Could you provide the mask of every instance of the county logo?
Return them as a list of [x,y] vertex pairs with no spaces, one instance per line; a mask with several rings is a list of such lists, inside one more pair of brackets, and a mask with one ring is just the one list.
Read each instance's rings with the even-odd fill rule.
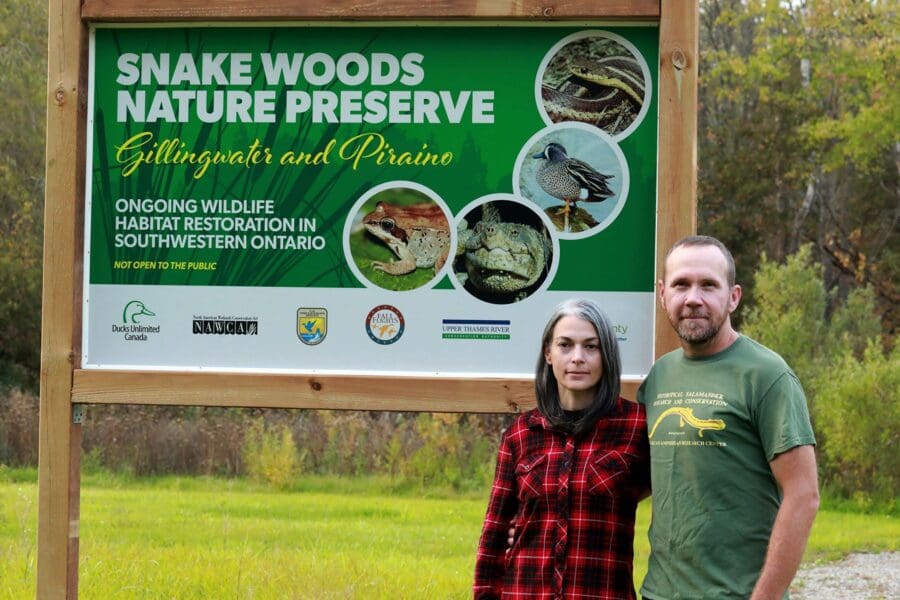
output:
[[297,335],[301,342],[309,346],[317,345],[323,341],[327,334],[327,310],[323,308],[299,308],[297,311]]
[[682,429],[686,424],[691,426],[698,430],[698,436],[703,437],[704,430],[723,430],[727,427],[722,419],[699,419],[695,417],[692,408],[674,407],[666,410],[658,417],[649,434],[649,438],[653,438],[655,432],[660,423],[667,417],[671,415],[677,415],[679,418],[679,425]]
[[403,334],[405,327],[405,323],[403,315],[397,308],[390,305],[379,305],[372,309],[367,315],[365,324],[366,330],[370,338],[375,342],[382,345],[394,344]]

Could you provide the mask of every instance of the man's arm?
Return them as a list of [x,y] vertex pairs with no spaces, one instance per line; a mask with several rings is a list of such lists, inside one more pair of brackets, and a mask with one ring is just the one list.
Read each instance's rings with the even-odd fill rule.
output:
[[796,447],[776,456],[770,463],[771,470],[783,493],[783,499],[775,520],[769,543],[765,562],[750,600],[780,600],[790,584],[801,561],[819,504],[819,498],[815,455],[813,446],[805,445]]

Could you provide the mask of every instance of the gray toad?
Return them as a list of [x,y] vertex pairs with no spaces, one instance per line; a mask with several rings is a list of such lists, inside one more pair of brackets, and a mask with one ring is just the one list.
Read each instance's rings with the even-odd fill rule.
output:
[[481,220],[471,229],[463,218],[458,229],[458,239],[457,256],[463,255],[466,273],[459,275],[461,281],[468,282],[475,289],[492,294],[519,292],[536,283],[550,263],[551,243],[546,231],[540,233],[527,224],[502,222],[499,210],[491,203],[486,203],[483,207]]

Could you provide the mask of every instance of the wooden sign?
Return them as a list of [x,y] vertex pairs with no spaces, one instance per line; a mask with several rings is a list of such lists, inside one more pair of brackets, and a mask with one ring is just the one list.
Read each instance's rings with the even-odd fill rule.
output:
[[[616,324],[625,363],[622,393],[631,398],[654,357],[678,345],[656,306],[652,287],[664,253],[675,240],[695,230],[696,159],[697,5],[680,1],[379,3],[309,2],[84,1],[52,1],[50,13],[42,356],[37,597],[77,597],[81,431],[74,407],[91,403],[479,412],[519,411],[535,405],[530,372],[542,325],[557,301],[574,295],[598,299]],[[610,183],[595,202],[567,200],[541,183],[541,167],[559,148],[586,161]],[[528,255],[515,273],[477,258],[483,222],[528,235]],[[618,69],[613,85],[590,72],[598,64]]]

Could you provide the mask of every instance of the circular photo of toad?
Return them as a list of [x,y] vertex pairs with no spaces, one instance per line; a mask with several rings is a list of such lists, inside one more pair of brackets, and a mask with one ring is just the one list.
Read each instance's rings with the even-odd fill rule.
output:
[[521,301],[549,285],[555,272],[558,253],[558,242],[549,235],[550,223],[543,214],[535,211],[523,200],[507,194],[492,194],[476,200],[461,211],[457,227],[457,244],[456,257],[453,263],[454,284],[480,300],[494,304],[508,304]]
[[411,181],[395,181],[376,186],[361,197],[350,211],[343,236],[346,256],[350,267],[359,280],[367,286],[396,291],[405,291],[432,285],[439,280],[456,236],[451,235],[449,211],[443,201],[432,190]]
[[567,36],[551,48],[539,67],[536,80],[536,99],[539,111],[547,124],[566,122],[581,122],[596,126],[618,140],[628,136],[640,123],[649,109],[651,94],[651,81],[649,67],[643,57],[633,44],[622,37],[607,31],[584,31]]

